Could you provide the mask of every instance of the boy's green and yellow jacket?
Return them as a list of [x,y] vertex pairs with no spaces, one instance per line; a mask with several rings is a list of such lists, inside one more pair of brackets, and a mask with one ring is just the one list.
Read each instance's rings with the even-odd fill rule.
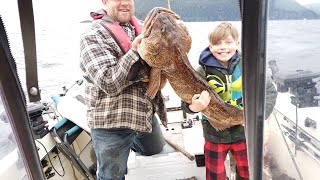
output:
[[[241,62],[241,58],[238,52],[232,57],[228,66],[229,67],[224,67],[212,54],[208,47],[201,53],[199,61],[200,66],[196,70],[202,77],[206,79],[209,84],[223,100],[239,108],[242,108],[242,79]],[[217,131],[211,126],[209,122],[203,114],[202,121],[204,137],[207,141],[215,143],[232,143],[241,141],[245,140],[245,136],[244,127],[241,125],[234,126],[225,130],[221,131]],[[188,113],[192,113],[188,107],[188,105],[183,103],[183,107]]]

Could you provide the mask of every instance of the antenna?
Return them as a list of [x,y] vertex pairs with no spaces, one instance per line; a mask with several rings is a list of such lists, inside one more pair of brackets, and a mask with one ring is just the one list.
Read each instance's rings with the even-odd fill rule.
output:
[[171,10],[170,1],[171,0],[168,0],[168,9]]
[[76,81],[72,86],[67,89],[66,86],[63,86],[62,88],[64,92],[61,94],[59,95],[61,96],[65,96],[68,91],[76,84],[80,86],[83,82],[83,81],[84,80],[80,79]]

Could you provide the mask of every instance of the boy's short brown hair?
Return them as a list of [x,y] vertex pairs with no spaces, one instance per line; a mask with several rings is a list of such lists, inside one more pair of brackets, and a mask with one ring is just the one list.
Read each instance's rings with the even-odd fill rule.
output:
[[235,26],[234,27],[231,23],[225,22],[223,22],[217,26],[214,30],[210,32],[208,37],[209,39],[210,44],[213,45],[217,44],[217,42],[228,37],[230,35],[232,36],[235,41],[237,41],[239,36],[238,30],[237,30]]

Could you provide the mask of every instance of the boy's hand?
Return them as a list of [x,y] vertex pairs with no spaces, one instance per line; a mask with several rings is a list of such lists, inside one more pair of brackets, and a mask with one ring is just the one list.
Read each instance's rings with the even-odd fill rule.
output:
[[132,45],[131,49],[136,52],[138,53],[138,46],[140,43],[143,37],[142,33],[136,37],[132,43]]
[[206,108],[209,104],[210,100],[210,96],[208,92],[209,91],[202,91],[201,94],[195,94],[192,98],[192,102],[189,106],[189,109],[194,112],[199,112]]

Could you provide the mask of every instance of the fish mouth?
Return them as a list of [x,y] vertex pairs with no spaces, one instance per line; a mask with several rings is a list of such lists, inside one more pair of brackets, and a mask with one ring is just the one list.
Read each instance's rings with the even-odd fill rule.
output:
[[145,55],[142,50],[141,45],[140,43],[137,48],[138,53],[141,59],[144,60],[150,67],[150,63],[149,65],[148,62],[145,57],[144,55]]
[[144,60],[145,59],[142,52],[141,53],[141,48],[139,43],[137,49],[137,50],[140,57]]

